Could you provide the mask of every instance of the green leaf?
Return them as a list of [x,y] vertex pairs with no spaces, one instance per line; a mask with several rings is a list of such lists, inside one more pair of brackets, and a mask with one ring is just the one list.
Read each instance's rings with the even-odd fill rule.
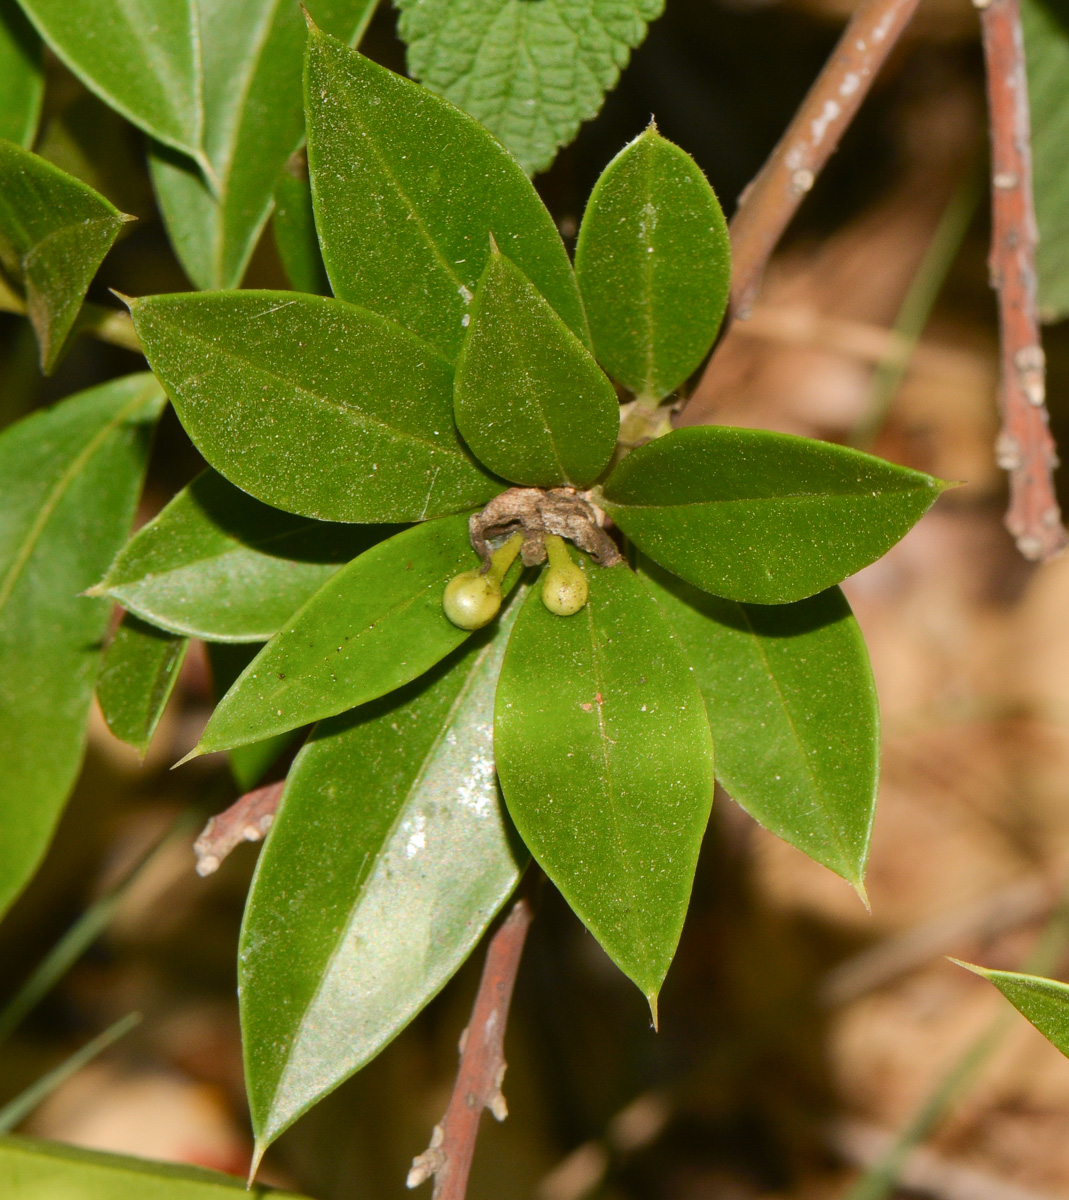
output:
[[1069,1056],[1069,985],[1062,982],[1025,974],[987,969],[953,959],[967,969],[987,979],[1064,1055]]
[[908,531],[948,485],[932,477],[841,446],[795,436],[753,430],[708,426],[683,428],[634,450],[616,467],[604,485],[603,506],[631,540],[657,563],[707,592],[746,603],[777,604],[802,599],[832,586],[880,557]]
[[713,792],[713,745],[701,693],[681,648],[653,598],[626,565],[600,569],[583,558],[590,588],[587,606],[569,618],[551,614],[533,590],[517,619],[502,669],[496,700],[495,749],[498,771],[509,812],[532,854],[611,958],[643,990],[656,1016],[656,997],[673,957],[687,910],[698,852],[708,819]]
[[244,1180],[199,1168],[103,1153],[51,1142],[10,1136],[0,1138],[0,1193],[8,1200],[117,1200],[243,1200],[301,1200],[294,1194],[253,1187],[247,1191]]
[[408,46],[409,73],[471,114],[489,128],[531,174],[549,167],[559,147],[572,142],[582,121],[595,117],[634,49],[645,39],[647,23],[661,15],[665,0],[479,0],[398,0],[401,16],[398,32]]
[[[297,150],[304,138],[302,77],[307,28],[300,4],[275,0],[198,0],[202,53],[204,125],[203,136],[204,155],[211,166],[212,185],[207,184],[194,161],[159,146],[149,156],[156,196],[174,247],[189,277],[201,289],[233,288],[239,285],[257,240],[270,213],[276,184],[290,155]],[[378,0],[308,0],[306,7],[330,32],[351,43],[361,36]]]
[[[298,728],[255,743],[233,748],[228,755],[231,773],[239,789],[244,793],[254,788],[287,747],[301,734]],[[212,676],[213,692],[217,701],[225,694],[253,659],[262,647],[257,644],[218,644],[208,643],[207,650]]]
[[1069,315],[1069,161],[1064,150],[1069,141],[1069,104],[1065,85],[1069,74],[1069,0],[1021,0],[1021,18],[1025,45],[1031,113],[1031,134],[1034,200],[1040,238],[1036,256],[1040,309],[1044,320],[1057,320]]
[[732,270],[727,224],[715,195],[697,164],[680,148],[660,136],[653,125],[615,157],[598,179],[585,211],[576,246],[575,269],[588,315],[596,356],[613,378],[640,398],[659,400],[677,389],[700,364],[715,339],[727,302]]
[[308,294],[330,295],[330,288],[322,258],[315,226],[310,186],[307,178],[298,178],[285,171],[276,185],[273,227],[276,248],[290,283],[295,290]]
[[742,605],[703,593],[646,561],[641,575],[682,643],[704,697],[716,748],[716,776],[735,801],[767,828],[846,879],[861,892],[878,785],[879,709],[866,647],[846,599],[837,587],[793,604],[769,606]]
[[[257,656],[217,707],[197,748],[202,753],[242,745],[345,711],[375,699],[415,679],[454,650],[471,635],[447,620],[441,604],[445,586],[455,575],[480,565],[469,541],[467,517],[462,515],[418,525],[371,548],[326,582]],[[507,594],[520,572],[516,563],[501,586]]]
[[420,86],[378,65],[314,29],[309,42],[306,76],[309,169],[324,263],[335,295],[405,324],[453,360],[460,349],[468,308],[490,252],[490,237],[522,269],[580,340],[590,341],[573,271],[554,222],[518,164],[477,122]]
[[452,367],[431,346],[390,321],[337,300],[280,292],[245,291],[236,293],[182,294],[129,301],[135,327],[151,366],[166,387],[181,420],[200,452],[223,476],[266,503],[307,517],[352,522],[417,521],[485,504],[501,488],[462,446],[452,417]]
[[12,142],[0,141],[0,261],[25,290],[27,312],[38,341],[42,368],[47,374],[55,365],[96,271],[128,218],[88,186]]
[[104,655],[97,687],[97,695],[107,726],[116,737],[133,746],[144,756],[174,687],[189,644],[187,639],[154,627],[127,613]]
[[26,884],[44,853],[78,771],[103,638],[108,624],[110,602],[79,595],[101,575],[128,531],[140,487],[153,425],[164,399],[152,376],[139,373],[78,394],[7,429],[0,437],[0,829],[0,914]]
[[377,542],[399,531],[397,526],[340,525],[296,516],[262,504],[208,469],[183,490],[123,548],[94,593],[108,595],[149,622],[173,632],[216,642],[263,642],[275,634],[285,622],[337,569]]
[[40,39],[19,8],[15,0],[0,0],[0,137],[28,148],[32,145],[38,125],[44,88],[44,77],[42,65],[42,48]]
[[461,433],[478,458],[498,474],[518,484],[547,487],[569,484],[580,487],[592,482],[608,464],[616,444],[619,427],[619,405],[612,385],[589,353],[523,273],[502,254],[492,253],[476,291],[469,329],[457,362],[454,390],[455,417]]
[[492,733],[494,690],[517,602],[496,627],[476,635],[470,647],[403,691],[319,726],[291,769],[282,802],[259,862],[246,909],[239,960],[241,1006],[247,1085],[259,1151],[318,1100],[372,1058],[438,992],[467,957],[517,882],[527,857],[501,805],[494,771]]
[[135,4],[119,0],[18,0],[23,9],[55,54],[87,87],[118,112],[157,140],[191,155],[210,167],[201,149],[203,122],[200,55],[201,47],[197,0],[140,0]]

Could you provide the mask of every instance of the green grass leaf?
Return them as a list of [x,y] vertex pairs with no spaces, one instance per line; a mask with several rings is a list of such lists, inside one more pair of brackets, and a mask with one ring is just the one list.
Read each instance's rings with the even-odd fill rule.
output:
[[28,314],[38,341],[42,370],[49,373],[57,361],[96,271],[128,218],[87,185],[11,142],[0,141],[0,257],[6,270],[24,287]]
[[695,867],[713,796],[713,745],[702,697],[679,643],[644,584],[625,566],[599,568],[583,557],[590,590],[587,605],[570,618],[550,614],[536,590],[528,597],[514,628],[501,673],[496,702],[495,745],[498,772],[510,814],[532,854],[615,963],[639,986],[655,1013],[656,998],[676,948],[688,906]]
[[[149,163],[157,199],[174,249],[191,280],[201,289],[229,289],[239,285],[253,250],[271,210],[275,188],[290,155],[296,151],[304,139],[302,77],[307,28],[300,4],[275,0],[198,0],[202,59],[203,151],[214,180],[209,185],[194,161],[162,146],[153,147]],[[359,38],[373,13],[378,0],[308,0],[306,9],[331,32],[350,44]]]
[[731,260],[727,226],[717,198],[697,164],[684,151],[660,136],[653,126],[629,145],[604,169],[587,204],[576,245],[575,268],[589,320],[596,356],[612,377],[637,396],[657,401],[676,390],[702,362],[718,331],[729,296]]
[[281,805],[259,862],[246,910],[240,953],[240,988],[247,1085],[258,1149],[375,1055],[435,995],[467,957],[516,884],[527,857],[500,802],[494,771],[492,732],[494,688],[519,597],[496,626],[475,636],[468,649],[403,691],[319,726],[291,770]]
[[0,759],[5,764],[0,790],[0,913],[4,912],[32,875],[46,849],[80,766],[91,699],[110,607],[109,601],[79,595],[99,577],[129,530],[142,480],[152,429],[164,403],[162,393],[152,376],[138,373],[78,394],[7,429],[0,437]]
[[328,523],[297,516],[260,503],[209,468],[181,491],[125,545],[94,592],[105,593],[145,620],[164,629],[213,642],[263,642],[278,632],[286,620],[338,569],[377,542],[399,531],[399,527]]
[[959,961],[960,965],[987,979],[1064,1055],[1069,1056],[1069,985],[1062,982],[1026,974],[988,969]]
[[[415,679],[453,651],[471,635],[447,620],[441,604],[445,586],[455,575],[480,565],[469,541],[467,516],[462,515],[420,524],[373,547],[329,579],[257,656],[216,708],[198,745],[201,752],[225,749],[260,740],[367,703]],[[506,593],[518,579],[519,566],[515,563],[502,585]]]
[[167,389],[182,422],[205,459],[233,483],[266,503],[290,512],[325,520],[368,522],[422,520],[484,504],[501,488],[463,447],[452,417],[452,366],[428,344],[386,319],[337,300],[285,292],[242,292],[163,295],[130,302],[135,327],[151,366]]
[[101,709],[108,727],[117,738],[133,746],[144,756],[172,692],[188,647],[188,639],[156,628],[127,613],[104,655],[96,690]]
[[761,824],[862,890],[878,782],[879,742],[878,703],[866,647],[846,599],[837,587],[793,604],[768,606],[743,605],[708,595],[645,561],[641,574],[684,647],[703,694],[715,742],[717,777],[732,798]]
[[775,604],[798,600],[827,589],[883,555],[925,513],[946,485],[928,475],[843,447],[811,439],[754,430],[707,426],[680,429],[631,452],[614,470],[604,485],[604,508],[638,547],[658,564],[712,594],[746,603]]
[[315,29],[309,41],[306,77],[309,170],[323,256],[334,294],[406,325],[453,360],[459,351],[471,300],[490,252],[490,237],[520,267],[578,337],[588,343],[586,321],[571,265],[554,222],[519,165],[479,123],[424,88],[376,64]]
[[310,187],[307,178],[298,178],[285,171],[276,185],[273,230],[276,248],[291,286],[297,291],[309,294],[330,295],[330,287],[323,262],[316,231]]
[[496,250],[490,257],[477,288],[466,338],[457,363],[454,390],[455,417],[461,433],[477,457],[496,473],[517,484],[546,487],[570,484],[581,487],[594,481],[611,459],[619,429],[619,406],[614,389],[594,359],[519,268]]
[[28,148],[32,145],[38,127],[44,88],[41,40],[14,0],[0,0],[0,137]]
[[49,1196],[66,1200],[243,1200],[302,1200],[297,1195],[256,1187],[246,1190],[245,1181],[220,1173],[199,1168],[92,1151],[57,1143],[12,1136],[0,1138],[0,1192],[6,1200],[44,1200]]
[[1069,161],[1064,150],[1069,141],[1069,94],[1065,88],[1069,72],[1069,0],[1021,0],[1021,16],[1025,45],[1031,112],[1033,191],[1040,238],[1036,258],[1041,314],[1045,320],[1057,320],[1069,315]]
[[582,122],[595,116],[633,51],[644,39],[648,22],[661,15],[665,0],[511,0],[398,0],[400,37],[407,43],[409,73],[477,118],[514,154],[527,172],[532,173],[548,168],[560,147],[572,141]]
[[87,87],[118,112],[157,140],[206,162],[201,149],[203,114],[201,91],[201,52],[197,0],[140,0],[136,5],[116,0],[19,0],[22,8],[56,55]]

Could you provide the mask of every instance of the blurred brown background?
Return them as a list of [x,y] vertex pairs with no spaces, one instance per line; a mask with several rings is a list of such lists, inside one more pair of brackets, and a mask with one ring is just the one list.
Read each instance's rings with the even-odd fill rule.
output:
[[[1069,882],[1069,557],[1039,569],[1021,561],[1002,527],[1003,484],[994,465],[996,316],[986,277],[986,201],[968,199],[986,150],[976,15],[966,0],[924,0],[920,14],[776,257],[752,320],[734,327],[683,420],[747,425],[858,442],[895,461],[961,481],[896,549],[846,585],[871,647],[885,721],[883,782],[869,873],[870,915],[847,885],[764,832],[722,795],[714,812],[684,939],[661,1000],[661,1033],[650,1031],[644,1002],[552,893],[545,896],[520,975],[507,1046],[509,1121],[483,1124],[471,1198],[708,1200],[843,1196],[1006,1006],[990,986],[945,961],[946,953],[1004,969],[1022,964]],[[0,1102],[132,1007],[146,1014],[140,1028],[51,1097],[23,1127],[35,1135],[244,1172],[249,1151],[234,989],[236,934],[256,849],[244,846],[209,880],[192,873],[191,832],[167,843],[140,875],[106,932],[0,1053]],[[730,212],[835,42],[850,0],[671,0],[604,110],[539,183],[567,238],[601,166],[655,114],[662,132],[696,155]],[[194,744],[210,700],[204,657],[193,653],[145,768],[94,719],[84,775],[42,874],[0,930],[0,990],[10,994],[57,938],[187,808],[206,816],[234,798],[223,761],[203,758],[171,775],[166,767]],[[482,954],[382,1056],[305,1118],[268,1153],[264,1177],[328,1200],[400,1197],[408,1164],[444,1109]],[[1009,1016],[904,1176],[911,1191],[950,1200],[1069,1197],[1069,1064],[1022,1020]],[[188,287],[167,247],[142,170],[140,140],[53,63],[46,140],[55,156],[142,220],[107,260],[92,297],[105,302],[109,285],[135,295]],[[0,422],[139,364],[124,351],[83,340],[52,379],[41,381],[26,324],[0,316]],[[901,386],[874,390],[876,367],[895,347],[888,334],[949,204],[967,225]],[[198,470],[198,458],[171,415],[158,438],[143,519]],[[1052,423],[1069,443],[1069,329],[1047,329]],[[403,63],[389,8],[380,13],[363,48],[394,68]],[[246,282],[260,286],[282,283],[269,234]],[[1069,958],[1053,953],[1048,973],[1069,971]]]

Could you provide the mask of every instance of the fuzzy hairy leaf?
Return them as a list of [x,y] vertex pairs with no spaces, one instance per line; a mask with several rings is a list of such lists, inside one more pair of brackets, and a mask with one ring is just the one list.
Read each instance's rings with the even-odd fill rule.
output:
[[290,771],[283,799],[254,879],[243,926],[239,965],[246,1075],[255,1134],[261,1149],[314,1103],[377,1054],[441,988],[463,962],[515,886],[527,857],[500,802],[494,770],[492,735],[494,689],[519,596],[497,626],[473,638],[471,646],[405,690],[320,725]]
[[4,765],[0,790],[0,913],[4,912],[32,875],[48,845],[80,766],[91,699],[110,610],[109,601],[80,595],[100,576],[127,534],[141,486],[152,430],[164,403],[162,393],[152,376],[138,373],[80,393],[7,429],[0,437],[0,760]]
[[41,40],[14,0],[0,0],[0,137],[28,148],[32,145],[37,130],[44,88]]
[[1065,84],[1069,74],[1069,0],[1021,0],[1021,17],[1025,44],[1031,114],[1033,185],[1037,221],[1040,237],[1036,257],[1041,315],[1046,320],[1057,320],[1069,315],[1069,161],[1064,150],[1069,141],[1069,103]]
[[663,13],[663,0],[441,0],[397,0],[401,15],[398,31],[407,45],[410,74],[480,120],[516,157],[526,171],[532,174],[549,166],[560,147],[573,141],[581,122],[595,116],[633,51],[646,36],[647,23]]
[[42,370],[49,373],[57,361],[97,269],[128,218],[93,189],[34,154],[8,141],[0,141],[0,259],[8,273],[24,287],[27,312],[38,341]]
[[459,351],[472,297],[490,252],[490,236],[548,300],[576,336],[589,343],[586,322],[570,262],[554,222],[523,171],[487,131],[463,112],[416,84],[380,66],[315,29],[309,41],[306,80],[309,167],[319,238],[334,295],[404,324],[453,360]]
[[248,1191],[243,1180],[205,1169],[99,1152],[53,1142],[9,1136],[0,1138],[0,1193],[8,1200],[134,1200],[254,1200],[302,1200],[297,1195],[253,1186]]
[[188,639],[154,627],[127,612],[104,656],[96,689],[103,716],[110,730],[119,739],[135,747],[144,756],[172,692],[188,647]]
[[531,853],[615,963],[644,992],[656,1017],[657,995],[675,951],[688,906],[695,867],[713,796],[713,744],[701,693],[679,643],[643,584],[627,566],[597,567],[583,559],[590,589],[587,605],[574,616],[559,617],[548,612],[537,590],[530,594],[516,622],[502,668],[495,709],[495,754],[508,810]]
[[[297,150],[304,138],[302,76],[307,28],[300,4],[285,0],[197,0],[200,25],[203,110],[203,153],[211,168],[212,182],[207,182],[194,161],[163,146],[154,147],[149,163],[156,195],[173,245],[189,277],[201,290],[238,287],[271,209],[275,188],[290,155]],[[306,8],[314,20],[347,43],[360,38],[378,0],[307,0]]]
[[137,4],[122,0],[18,0],[23,9],[55,54],[85,85],[111,107],[157,140],[208,163],[201,149],[203,114],[201,90],[201,41],[196,0],[138,0]]
[[457,363],[454,390],[455,417],[461,433],[478,458],[498,474],[517,484],[545,487],[568,485],[581,487],[593,482],[607,465],[615,448],[619,427],[619,407],[613,387],[591,355],[522,272],[501,253],[492,253],[477,287],[467,335]]
[[[471,634],[448,621],[441,600],[447,583],[458,573],[478,567],[479,561],[469,542],[467,517],[462,515],[419,524],[371,548],[328,580],[254,659],[214,711],[197,748],[202,752],[225,749],[264,739],[367,703],[417,678],[463,643]],[[502,586],[506,593],[517,581],[520,567],[515,563]]]
[[716,745],[716,776],[733,799],[761,824],[861,889],[876,801],[879,754],[879,710],[866,646],[846,600],[838,587],[786,606],[743,605],[708,595],[644,560],[642,575],[684,647],[703,694]]
[[659,400],[677,389],[699,365],[713,343],[725,310],[730,283],[731,260],[727,226],[717,198],[697,164],[684,151],[660,136],[652,125],[607,166],[593,190],[582,221],[576,247],[575,268],[590,323],[596,356],[611,376],[640,398]]
[[754,430],[705,426],[679,429],[628,454],[604,483],[604,508],[638,547],[658,564],[712,594],[746,603],[777,604],[803,599],[843,580],[881,556],[913,526],[947,485],[929,476],[841,446],[800,437]]
[[213,470],[206,470],[176,496],[125,545],[94,592],[106,594],[147,621],[169,631],[215,642],[263,642],[275,634],[285,622],[333,573],[375,543],[399,531],[398,527],[326,523],[290,514],[264,504],[236,488]]
[[501,488],[463,447],[453,421],[452,366],[429,345],[393,322],[340,301],[285,292],[246,291],[158,296],[128,302],[148,361],[167,389],[181,421],[205,459],[234,484],[272,506],[316,519],[355,522],[422,520],[484,504]]

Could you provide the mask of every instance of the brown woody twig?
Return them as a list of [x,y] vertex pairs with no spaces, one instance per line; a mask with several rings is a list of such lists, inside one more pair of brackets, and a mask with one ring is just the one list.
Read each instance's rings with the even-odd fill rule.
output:
[[730,312],[736,317],[747,317],[757,295],[764,269],[780,238],[856,114],[886,58],[903,33],[918,4],[918,0],[863,0],[848,24],[836,48],[767,162],[743,193],[730,227],[733,272]]
[[460,1065],[450,1101],[441,1123],[435,1126],[429,1148],[414,1159],[406,1183],[411,1189],[434,1176],[433,1200],[464,1200],[482,1109],[487,1108],[499,1122],[507,1117],[507,1108],[501,1087],[506,1068],[503,1043],[511,996],[533,912],[528,898],[520,897],[490,941],[471,1020],[460,1041]]
[[222,813],[210,818],[194,845],[197,873],[203,877],[215,872],[232,850],[243,841],[258,842],[265,836],[273,821],[285,784],[283,780],[246,793]]
[[1046,561],[1065,548],[1067,540],[1051,476],[1058,462],[1045,408],[1045,366],[1037,314],[1035,259],[1037,232],[1033,207],[1029,107],[1023,43],[1018,0],[976,0],[982,10],[981,21],[988,90],[992,170],[992,238],[989,266],[993,287],[998,291],[1001,338],[1000,361],[1002,426],[997,443],[998,464],[1009,473],[1010,503],[1005,522],[1024,558]]

